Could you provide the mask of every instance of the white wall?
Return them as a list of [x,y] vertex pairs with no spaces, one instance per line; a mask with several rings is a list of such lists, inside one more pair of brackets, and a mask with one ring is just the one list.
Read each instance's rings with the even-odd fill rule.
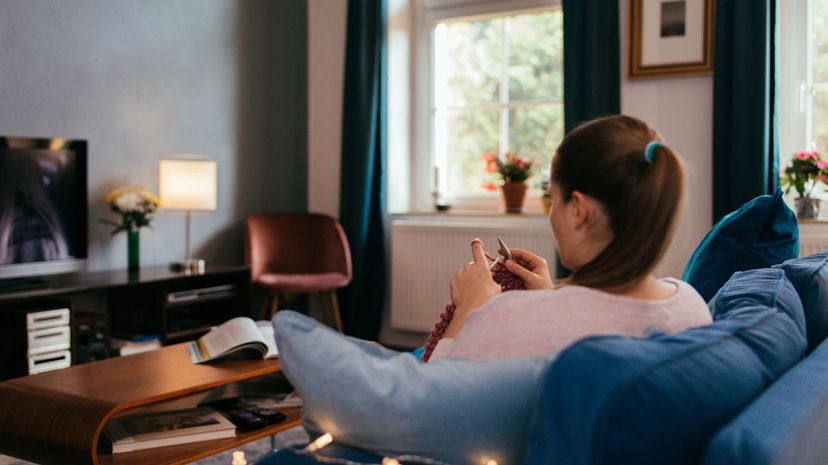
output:
[[687,199],[683,219],[677,231],[675,239],[663,261],[656,271],[657,275],[679,277],[688,258],[711,226],[712,218],[712,76],[642,80],[628,80],[627,75],[627,31],[626,19],[628,8],[627,0],[620,0],[622,76],[621,93],[621,109],[623,113],[641,118],[661,133],[671,147],[681,155],[684,161],[687,174]]
[[[213,262],[240,263],[243,257],[242,225],[244,217],[255,211],[306,209],[306,21],[304,0],[279,1],[261,0],[144,0],[140,2],[105,0],[3,0],[0,4],[0,135],[80,138],[89,140],[90,269],[123,268],[126,264],[125,235],[112,236],[98,218],[113,217],[101,199],[111,188],[139,184],[157,192],[157,160],[167,154],[183,152],[203,154],[218,160],[218,210],[194,216],[192,223],[193,251]],[[184,217],[179,213],[160,214],[151,228],[142,230],[142,264],[164,264],[184,257]]]
[[307,0],[308,10],[308,184],[308,211],[325,213],[338,218],[339,202],[342,106],[344,78],[345,35],[347,12],[347,0]]

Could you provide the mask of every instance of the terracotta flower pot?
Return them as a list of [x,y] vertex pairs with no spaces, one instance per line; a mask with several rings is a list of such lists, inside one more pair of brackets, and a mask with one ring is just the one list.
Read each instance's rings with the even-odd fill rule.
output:
[[526,183],[506,183],[501,186],[505,207],[505,211],[508,213],[521,213],[528,186]]

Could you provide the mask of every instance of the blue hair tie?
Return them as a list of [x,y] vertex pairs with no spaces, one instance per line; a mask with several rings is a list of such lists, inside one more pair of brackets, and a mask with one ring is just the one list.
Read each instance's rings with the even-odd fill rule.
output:
[[659,141],[655,140],[649,142],[646,147],[644,152],[644,156],[646,161],[651,164],[653,163],[654,152],[656,148],[662,145]]

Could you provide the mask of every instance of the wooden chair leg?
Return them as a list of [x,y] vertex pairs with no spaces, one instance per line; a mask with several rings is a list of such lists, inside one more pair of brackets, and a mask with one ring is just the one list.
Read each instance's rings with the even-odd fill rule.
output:
[[326,306],[327,311],[328,310],[330,318],[335,326],[332,326],[341,333],[343,332],[343,327],[340,314],[336,292],[334,291],[328,291],[326,293],[329,300],[330,306]]
[[280,297],[282,297],[278,294],[280,293],[274,292],[270,310],[270,316],[269,320],[273,318],[278,311],[279,309]]
[[275,314],[278,310],[279,303],[280,301],[280,297],[277,291],[268,290],[267,294],[263,300],[259,310],[259,320],[268,320],[272,319]]
[[261,321],[267,318],[267,313],[272,304],[272,301],[274,297],[273,291],[268,290],[265,295],[259,308],[258,317]]

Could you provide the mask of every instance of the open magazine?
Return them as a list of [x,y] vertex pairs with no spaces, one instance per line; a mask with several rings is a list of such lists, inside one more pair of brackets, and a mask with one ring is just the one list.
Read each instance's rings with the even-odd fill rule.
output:
[[278,358],[278,352],[276,347],[273,327],[269,321],[261,321],[255,322],[249,317],[237,317],[223,323],[189,345],[189,349],[193,363],[204,363],[240,351],[248,351],[256,354],[262,358]]

